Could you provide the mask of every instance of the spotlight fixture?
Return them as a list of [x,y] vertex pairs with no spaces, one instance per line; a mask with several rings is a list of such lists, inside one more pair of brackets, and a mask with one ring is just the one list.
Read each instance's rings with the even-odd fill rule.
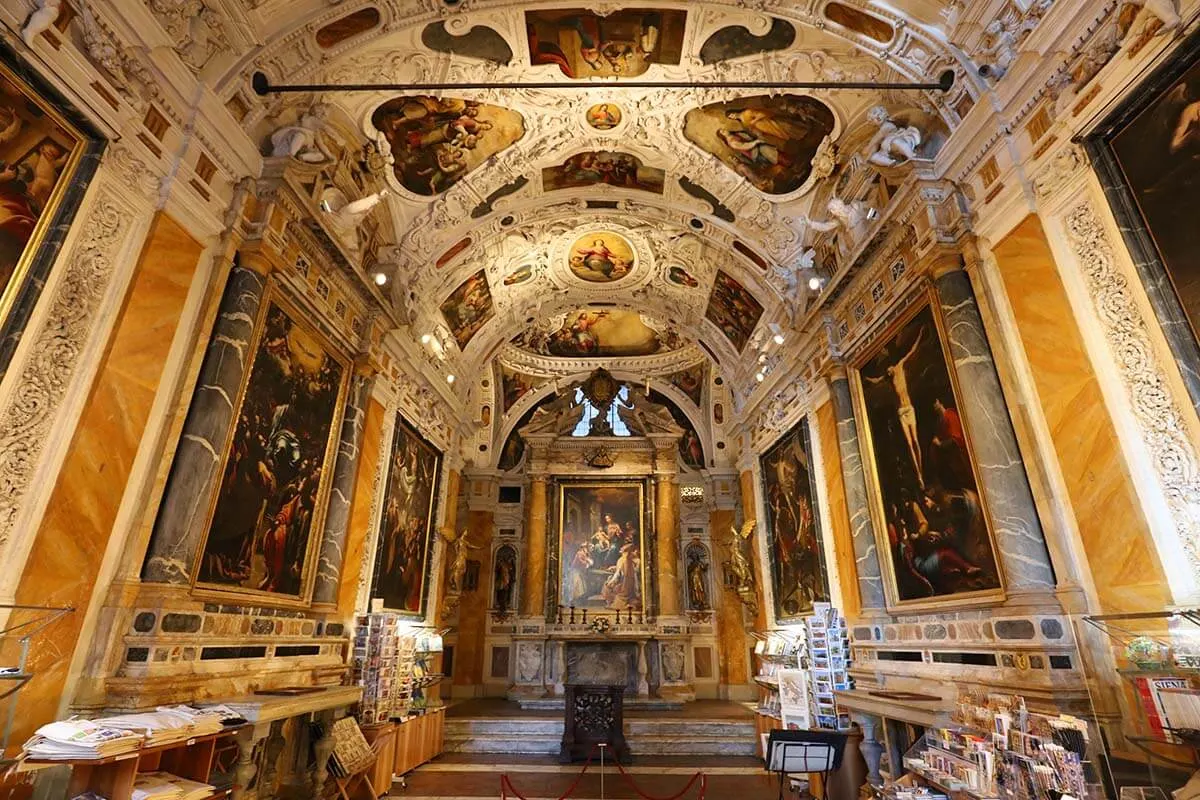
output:
[[382,286],[386,284],[388,279],[387,275],[382,272],[379,272],[374,274],[374,281],[377,286]]
[[454,383],[456,379],[455,375],[451,374],[447,374],[446,377],[447,383],[452,384]]
[[783,344],[785,340],[782,334],[776,333],[773,338],[776,344],[781,345]]
[[765,378],[764,372],[760,371],[755,374],[755,378],[757,382],[763,382]]
[[773,333],[772,339],[776,345],[781,345],[784,343],[785,339],[781,326],[776,322],[772,322],[768,324],[769,330]]
[[822,286],[822,281],[820,277],[814,276],[809,279],[808,284],[809,289],[813,291],[819,291]]
[[432,339],[431,334],[425,332],[420,338],[421,344],[429,344]]

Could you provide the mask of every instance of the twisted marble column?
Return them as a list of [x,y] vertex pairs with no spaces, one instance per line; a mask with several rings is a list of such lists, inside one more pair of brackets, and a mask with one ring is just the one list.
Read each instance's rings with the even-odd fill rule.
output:
[[968,419],[970,439],[976,461],[980,487],[985,497],[1008,590],[1034,592],[1054,590],[1055,577],[1026,472],[969,276],[956,256],[935,270],[934,283],[943,317],[953,366],[957,374],[962,410]]
[[236,423],[235,404],[251,355],[250,349],[256,321],[266,288],[269,269],[266,264],[255,264],[255,270],[240,262],[231,270],[166,485],[142,573],[142,581],[175,584],[188,584],[206,524],[212,497],[220,482],[221,455],[231,427]]
[[336,605],[341,571],[343,566],[351,505],[358,468],[367,403],[369,398],[370,376],[359,375],[354,378],[349,390],[338,446],[329,500],[327,508],[315,581],[313,600],[315,605]]
[[856,565],[856,573],[863,614],[867,614],[873,610],[882,610],[885,606],[878,552],[871,519],[869,503],[855,418],[847,378],[843,372],[832,376],[830,380],[830,391],[837,425],[839,452]]

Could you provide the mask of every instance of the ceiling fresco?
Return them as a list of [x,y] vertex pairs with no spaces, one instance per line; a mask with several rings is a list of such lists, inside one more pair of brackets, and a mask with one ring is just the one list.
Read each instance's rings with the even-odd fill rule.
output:
[[585,281],[595,283],[610,283],[620,280],[632,272],[636,265],[636,257],[633,247],[627,239],[619,234],[611,231],[600,230],[584,234],[575,241],[568,252],[568,266],[573,275]]
[[687,139],[718,158],[764,193],[775,195],[789,193],[801,187],[809,177],[813,158],[822,142],[834,129],[834,116],[826,105],[812,97],[793,95],[751,97],[707,105],[689,111],[685,117],[684,132]]
[[709,299],[706,312],[706,318],[717,326],[739,353],[744,349],[764,310],[760,302],[739,282],[724,271],[718,270]]
[[569,313],[564,317],[551,320],[549,325],[536,327],[523,332],[513,339],[513,343],[523,349],[542,355],[562,357],[647,356],[684,347],[686,343],[671,326],[652,326],[640,313],[623,310],[585,309]]
[[632,77],[644,74],[652,64],[680,64],[687,13],[679,10],[630,8],[603,16],[581,9],[527,11],[525,16],[531,65],[554,64],[568,77],[578,79],[596,77]]
[[441,305],[440,310],[459,348],[464,349],[481,327],[494,316],[494,305],[485,273],[481,270],[464,280]]
[[663,194],[664,190],[665,170],[644,165],[638,157],[625,153],[606,151],[588,151],[570,156],[561,166],[543,168],[542,173],[543,188],[548,191],[583,187],[600,184],[621,188],[634,189]]
[[524,121],[520,114],[508,109],[476,101],[449,97],[437,98],[425,95],[397,97],[381,105],[372,116],[372,125],[385,136],[391,147],[396,177],[405,188],[418,195],[436,195],[445,191],[493,155],[512,145],[525,134]]

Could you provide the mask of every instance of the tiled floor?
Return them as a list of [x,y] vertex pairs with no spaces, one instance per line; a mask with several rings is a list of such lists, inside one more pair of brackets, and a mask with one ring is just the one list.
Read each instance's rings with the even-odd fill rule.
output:
[[[779,786],[765,772],[757,759],[728,757],[724,758],[642,757],[624,769],[630,774],[626,779],[611,765],[602,770],[595,764],[590,765],[583,777],[579,778],[583,765],[560,765],[553,757],[447,754],[409,774],[406,788],[394,787],[393,796],[410,800],[476,800],[480,798],[523,797],[527,800],[558,800],[580,779],[570,797],[576,800],[633,800],[639,796],[627,782],[631,778],[644,795],[662,798],[677,795],[698,771],[704,773],[706,785],[703,795],[698,781],[679,800],[775,800]],[[501,775],[507,775],[516,793],[501,794]]]

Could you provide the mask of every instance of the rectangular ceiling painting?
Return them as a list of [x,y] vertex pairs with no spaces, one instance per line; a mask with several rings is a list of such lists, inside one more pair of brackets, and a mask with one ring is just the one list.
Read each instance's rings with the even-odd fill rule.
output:
[[652,64],[678,65],[681,61],[686,12],[681,10],[659,9],[624,9],[605,16],[583,9],[546,9],[527,12],[525,16],[531,65],[556,64],[565,76],[577,79],[596,77],[630,77],[644,74]]

